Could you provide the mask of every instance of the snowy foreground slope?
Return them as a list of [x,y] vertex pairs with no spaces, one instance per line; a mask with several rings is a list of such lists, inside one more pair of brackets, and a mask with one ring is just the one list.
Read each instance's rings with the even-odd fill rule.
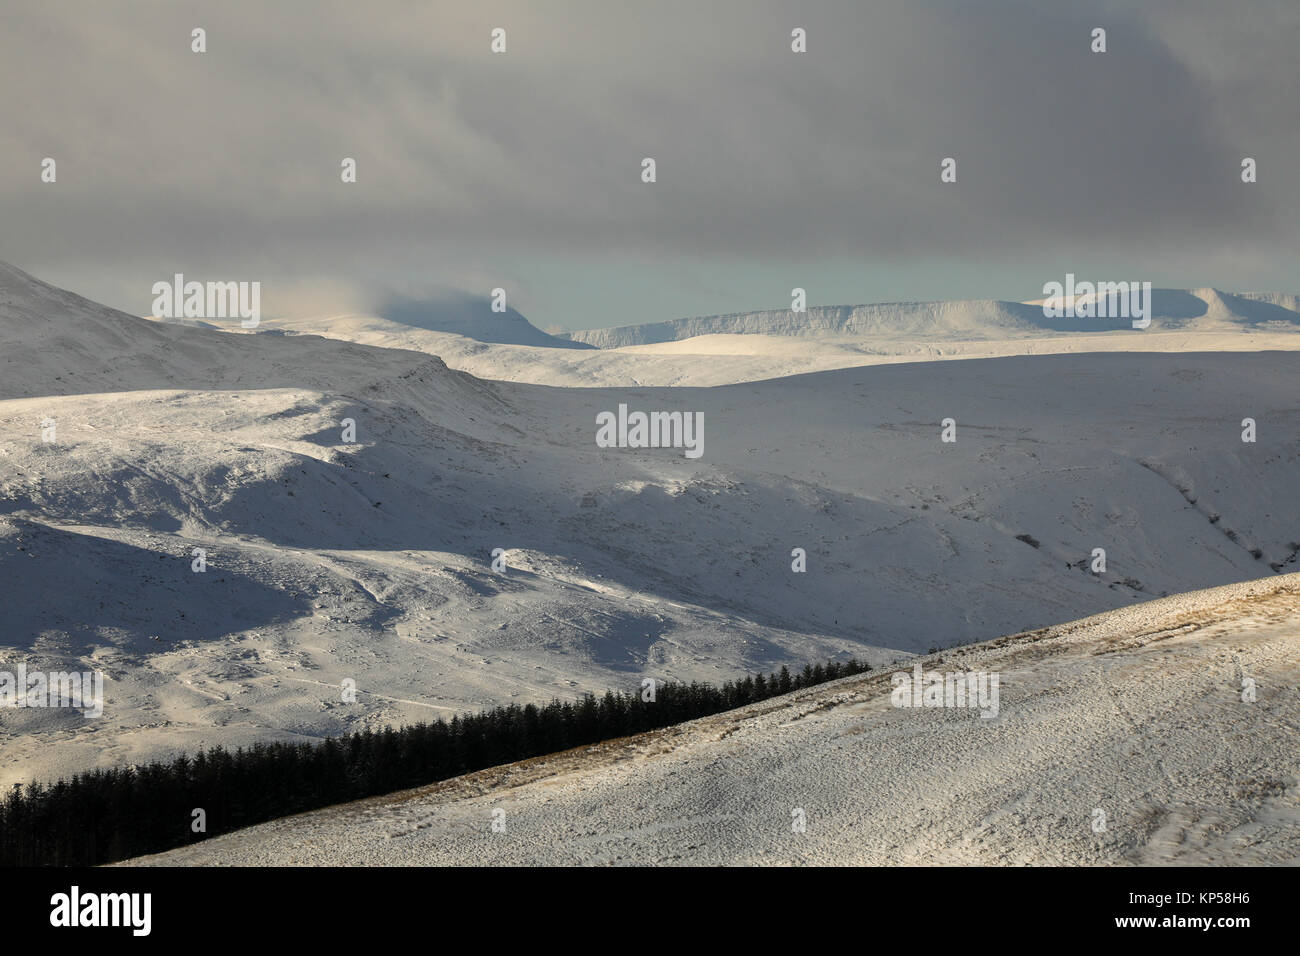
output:
[[[306,335],[236,334],[137,319],[50,287],[12,267],[0,267],[0,662],[45,670],[102,670],[107,684],[104,717],[89,720],[70,710],[0,710],[0,785],[160,757],[206,745],[312,738],[494,705],[638,686],[642,677],[725,680],[742,672],[852,655],[880,664],[1175,593],[1297,568],[1300,352],[1083,353],[862,367],[712,388],[560,388],[478,379],[423,353]],[[702,414],[704,451],[596,447],[596,415],[622,406]],[[1242,418],[1258,421],[1258,443],[1240,441]],[[791,572],[791,549],[807,551],[807,573]],[[957,442],[940,442],[941,421],[956,419]],[[191,571],[194,549],[206,551],[207,572]],[[1104,574],[1089,569],[1096,548],[1107,552]],[[358,701],[342,702],[343,681],[356,681]],[[505,551],[505,574],[490,568],[495,548]],[[356,422],[356,443],[342,440],[346,419]]]
[[[131,863],[153,865],[804,864],[1300,864],[1300,573],[1280,577],[1192,593],[920,659],[925,670],[994,672],[1000,676],[999,713],[989,720],[963,709],[904,709],[891,706],[891,670],[840,681],[669,729],[479,773],[432,786],[276,821]],[[1255,682],[1254,702],[1241,699],[1246,679]],[[799,810],[807,830],[793,832]]]

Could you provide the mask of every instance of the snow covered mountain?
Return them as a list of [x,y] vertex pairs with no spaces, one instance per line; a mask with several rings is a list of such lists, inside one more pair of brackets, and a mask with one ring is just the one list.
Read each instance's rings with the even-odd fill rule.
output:
[[534,326],[518,311],[508,306],[501,312],[494,312],[489,301],[462,294],[449,294],[434,300],[394,300],[379,308],[376,318],[399,325],[431,332],[459,335],[482,343],[557,348],[580,349],[593,347],[582,343],[547,334]]
[[[152,322],[104,308],[5,267],[0,282],[0,657],[47,669],[103,669],[108,698],[102,720],[32,709],[0,714],[0,783],[137,760],[206,744],[309,738],[487,705],[638,685],[642,676],[724,680],[740,671],[854,654],[876,664],[1181,592],[1295,568],[1300,529],[1286,505],[1300,490],[1296,352],[1079,353],[858,367],[715,387],[558,387],[477,379],[423,353],[306,335],[240,334]],[[691,460],[678,448],[599,448],[596,416],[620,407],[703,415],[703,456]],[[1258,442],[1241,442],[1243,418],[1258,421]],[[357,703],[340,701],[342,681],[357,681]],[[941,441],[943,419],[955,419],[956,442]],[[792,571],[794,548],[806,552],[807,572]],[[1106,550],[1106,572],[1091,572],[1096,548]],[[206,572],[192,571],[195,548],[206,552]],[[503,549],[504,573],[492,570],[493,550]],[[537,356],[562,350],[509,346]]]
[[[566,333],[568,338],[605,349],[678,341],[698,336],[728,334],[816,337],[926,338],[930,340],[1000,338],[1068,332],[1100,333],[1132,329],[1128,318],[1046,318],[1041,304],[991,300],[961,300],[957,301],[889,303],[851,306],[809,307],[805,313],[777,310],[680,319],[667,322]],[[1254,294],[1230,294],[1207,288],[1194,290],[1152,289],[1152,331],[1222,331],[1227,330],[1300,331],[1300,301],[1293,295],[1268,293]]]
[[439,356],[451,367],[480,377],[546,385],[580,386],[715,386],[867,365],[1089,352],[1288,351],[1300,348],[1300,324],[1296,297],[1282,294],[1233,295],[1206,289],[1192,291],[1153,290],[1153,323],[1143,331],[1133,330],[1130,319],[1046,319],[1040,304],[986,301],[910,303],[810,309],[808,314],[774,311],[569,333],[571,340],[592,343],[583,351],[488,342],[486,334],[467,328],[461,334],[427,329],[371,316],[345,315],[266,320],[265,328],[297,334],[316,334],[364,344],[421,351]]

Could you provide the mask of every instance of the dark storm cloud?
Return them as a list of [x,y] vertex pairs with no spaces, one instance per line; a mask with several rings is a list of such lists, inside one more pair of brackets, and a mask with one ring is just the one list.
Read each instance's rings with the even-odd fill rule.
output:
[[[197,262],[359,282],[392,268],[422,268],[453,284],[483,273],[495,257],[544,254],[740,259],[1015,257],[1027,251],[1158,250],[1165,258],[1295,254],[1300,88],[1292,58],[1299,31],[1293,3],[904,2],[877,3],[162,4],[32,4],[9,13],[1,42],[0,259],[80,263],[163,276]],[[1239,162],[1248,155],[1260,160],[1260,183],[1243,187]],[[60,162],[57,188],[38,182],[44,155]],[[339,160],[359,160],[359,184],[339,183]],[[807,28],[809,53],[790,53],[790,29]],[[939,183],[940,160],[957,158],[958,184]],[[489,30],[508,30],[507,54],[489,53]],[[657,159],[659,183],[639,182],[643,156]],[[193,26],[208,30],[208,53],[189,52]],[[1106,28],[1109,52],[1090,53],[1090,31]]]

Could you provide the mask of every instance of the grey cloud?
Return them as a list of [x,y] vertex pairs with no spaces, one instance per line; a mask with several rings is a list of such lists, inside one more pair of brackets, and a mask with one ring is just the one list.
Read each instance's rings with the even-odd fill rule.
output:
[[[391,5],[353,3],[49,5],[16,11],[0,43],[0,76],[6,95],[0,127],[0,259],[134,268],[165,276],[192,263],[369,282],[388,269],[424,265],[431,283],[454,283],[498,256],[545,254],[810,259],[978,256],[1010,263],[1025,253],[1217,257],[1229,250],[1293,258],[1296,251],[1297,17],[1286,4],[1265,1],[1215,5],[897,0],[871,3],[559,3]],[[61,163],[57,193],[37,182],[37,163],[48,154]],[[1244,189],[1237,171],[1244,154],[1260,159],[1260,183]],[[360,160],[360,183],[343,188],[337,170],[343,155]],[[511,50],[503,57],[488,53],[488,30],[507,27]],[[209,53],[189,53],[189,29],[199,24],[209,32]],[[789,53],[789,30],[807,27],[810,53]],[[958,158],[958,184],[940,185],[939,161]],[[1089,53],[1091,27],[1108,29],[1109,53]],[[657,158],[659,183],[639,182],[641,157]]]

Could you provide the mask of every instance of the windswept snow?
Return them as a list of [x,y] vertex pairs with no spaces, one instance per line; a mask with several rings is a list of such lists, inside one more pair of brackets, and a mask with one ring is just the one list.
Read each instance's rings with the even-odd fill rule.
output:
[[[134,865],[297,865],[906,864],[911,865],[1300,864],[1300,639],[1300,573],[1182,595],[1048,629],[954,650],[668,729],[474,774],[424,788],[287,818],[130,863]],[[981,671],[999,675],[999,713],[988,720],[965,708],[898,708],[891,703],[892,675],[919,663],[926,672]],[[1246,682],[1254,683],[1254,700],[1243,699]]]

